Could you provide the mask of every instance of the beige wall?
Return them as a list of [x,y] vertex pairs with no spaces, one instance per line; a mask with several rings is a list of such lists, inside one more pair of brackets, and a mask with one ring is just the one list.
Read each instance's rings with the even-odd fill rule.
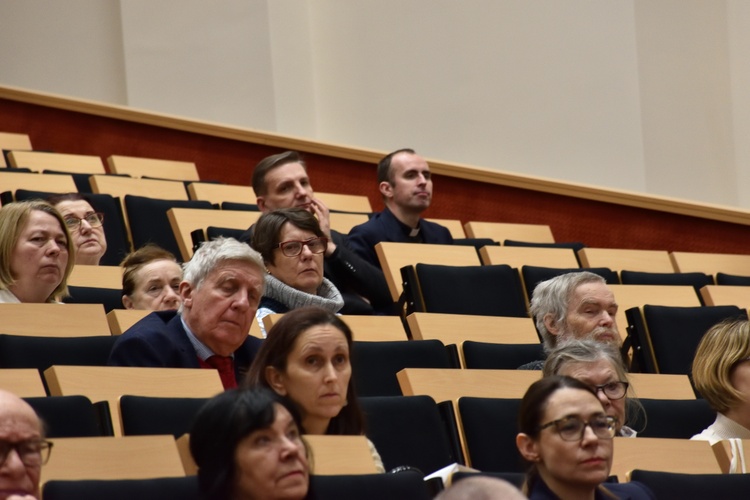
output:
[[750,92],[750,6],[743,0],[633,0],[613,2],[590,0],[345,0],[285,1],[257,0],[160,0],[69,0],[60,4],[37,0],[0,3],[0,84],[7,84],[338,143],[385,150],[408,145],[431,157],[564,180],[750,208]]

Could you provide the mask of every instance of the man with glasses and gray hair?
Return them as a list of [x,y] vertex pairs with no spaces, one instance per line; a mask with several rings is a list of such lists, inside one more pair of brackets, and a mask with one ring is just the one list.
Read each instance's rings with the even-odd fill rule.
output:
[[14,394],[0,389],[0,500],[31,500],[40,498],[40,489],[41,467],[49,459],[52,443],[45,440],[42,423],[30,405]]
[[[619,347],[621,343],[621,339],[616,321],[618,306],[613,293],[607,286],[603,277],[587,271],[564,274],[539,283],[534,289],[530,303],[530,313],[542,338],[545,352],[549,353],[560,343],[573,338],[582,339],[589,338],[599,342],[614,344]],[[519,367],[519,369],[542,369],[545,360],[538,360]]]

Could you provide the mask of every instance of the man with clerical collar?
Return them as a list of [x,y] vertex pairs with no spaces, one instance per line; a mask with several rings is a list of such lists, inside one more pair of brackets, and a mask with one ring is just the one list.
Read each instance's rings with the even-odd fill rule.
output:
[[424,220],[421,215],[431,204],[433,189],[433,183],[429,166],[426,161],[412,149],[404,148],[390,153],[379,162],[377,170],[379,189],[384,201],[385,209],[381,212],[376,214],[367,222],[353,228],[349,234],[349,240],[353,249],[370,263],[381,266],[374,248],[376,244],[382,241],[416,243],[453,244],[453,239],[448,229],[438,224]]
[[202,244],[191,260],[184,265],[184,276],[178,290],[184,302],[178,311],[159,311],[151,313],[127,330],[115,343],[109,359],[109,365],[126,366],[189,368],[209,368],[218,370],[225,388],[235,387],[249,367],[262,341],[249,333],[264,287],[264,267],[261,256],[250,247],[232,238],[219,238]]

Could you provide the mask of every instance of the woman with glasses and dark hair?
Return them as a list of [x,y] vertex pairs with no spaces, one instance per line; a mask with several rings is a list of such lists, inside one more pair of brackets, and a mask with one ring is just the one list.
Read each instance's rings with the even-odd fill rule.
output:
[[321,229],[315,216],[300,207],[276,210],[262,215],[255,226],[251,246],[262,255],[268,274],[266,278],[265,290],[257,311],[256,318],[265,337],[266,333],[262,320],[267,314],[282,313],[304,306],[317,306],[333,313],[338,312],[345,304],[339,291],[328,279],[324,278],[324,254],[328,241]]
[[73,258],[74,248],[66,226],[60,213],[48,203],[40,200],[31,200],[6,204],[0,210],[0,303],[36,303],[57,302],[67,294],[67,280],[74,266]]
[[638,432],[624,424],[637,420],[638,413],[646,415],[640,403],[632,394],[629,383],[626,369],[619,351],[613,345],[589,339],[572,339],[559,345],[548,355],[543,368],[543,376],[562,375],[573,377],[585,383],[595,391],[607,414],[617,419],[617,437],[635,437]]
[[708,440],[712,445],[722,440],[730,440],[733,456],[730,467],[730,472],[748,472],[742,459],[742,439],[750,439],[750,322],[746,319],[734,319],[720,322],[709,329],[702,338],[697,348],[692,367],[693,381],[696,389],[717,413],[716,421],[692,439],[699,440]]
[[75,247],[75,264],[84,265],[98,265],[107,248],[107,244],[103,228],[104,214],[95,211],[89,201],[82,195],[78,193],[67,193],[48,197],[47,201],[56,208],[61,214],[69,231]]
[[196,415],[190,433],[190,451],[198,467],[198,479],[201,497],[207,500],[244,499],[267,500],[275,499],[300,500],[306,498],[309,485],[308,450],[301,436],[298,414],[286,400],[263,388],[250,389],[232,389],[221,393],[208,401]]
[[613,438],[616,433],[617,419],[606,414],[598,397],[593,389],[579,380],[563,376],[550,376],[542,379],[531,385],[522,399],[518,417],[519,433],[515,441],[522,457],[530,464],[523,490],[531,500],[628,498],[634,500],[653,499],[654,495],[644,485],[634,482],[602,485],[609,476],[613,454]]

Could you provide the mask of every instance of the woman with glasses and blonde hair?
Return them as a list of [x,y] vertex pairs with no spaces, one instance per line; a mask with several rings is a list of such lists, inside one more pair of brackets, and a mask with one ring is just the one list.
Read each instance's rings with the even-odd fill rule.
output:
[[267,271],[265,290],[256,314],[256,318],[265,338],[266,332],[261,318],[273,313],[284,313],[300,307],[317,306],[333,313],[338,312],[345,304],[339,291],[328,279],[324,278],[324,254],[328,241],[321,229],[317,219],[309,212],[301,208],[289,208],[276,210],[262,215],[255,226],[252,239],[252,247],[262,255]]
[[47,198],[47,202],[54,206],[61,214],[69,231],[75,247],[75,264],[84,265],[99,265],[101,259],[107,249],[107,244],[103,226],[104,214],[95,211],[90,202],[82,195],[78,193],[65,193],[67,194],[54,195]]
[[596,393],[590,386],[574,378],[562,376],[550,376],[541,379],[530,386],[522,400],[518,416],[519,433],[516,442],[520,454],[529,464],[523,491],[531,500],[628,498],[632,500],[654,499],[653,493],[642,484],[635,482],[603,485],[609,476],[613,457],[613,438],[616,434],[617,418],[606,414]]
[[696,440],[708,440],[712,445],[722,440],[730,440],[733,455],[729,472],[747,472],[750,468],[744,464],[741,439],[750,439],[750,322],[746,319],[734,319],[721,322],[710,328],[702,338],[697,348],[692,367],[693,381],[696,389],[717,413],[716,421],[699,434],[690,438]]
[[626,369],[619,351],[609,343],[604,343],[589,339],[572,339],[557,346],[548,356],[543,368],[543,376],[563,375],[578,379],[586,384],[594,390],[607,414],[617,419],[617,437],[636,437],[636,431],[624,424],[634,421],[638,413],[645,414],[639,401],[634,397],[628,397],[629,383]]

